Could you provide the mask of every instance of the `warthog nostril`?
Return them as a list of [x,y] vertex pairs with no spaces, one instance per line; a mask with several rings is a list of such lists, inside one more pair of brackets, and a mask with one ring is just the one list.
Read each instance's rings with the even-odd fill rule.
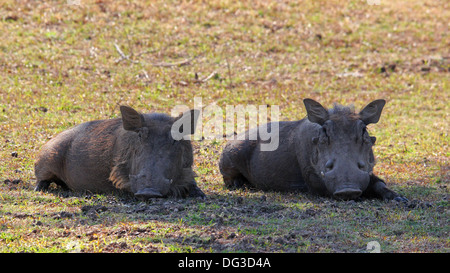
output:
[[335,198],[339,199],[348,200],[355,199],[359,197],[362,193],[362,191],[358,189],[346,188],[345,188],[334,192],[333,194]]

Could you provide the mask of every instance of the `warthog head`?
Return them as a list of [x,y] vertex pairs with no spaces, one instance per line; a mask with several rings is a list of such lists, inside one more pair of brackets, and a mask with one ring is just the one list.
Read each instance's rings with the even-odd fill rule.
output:
[[311,157],[311,161],[314,171],[326,188],[329,194],[338,199],[354,199],[360,196],[364,190],[368,187],[372,171],[375,164],[372,148],[377,138],[370,136],[367,130],[367,125],[378,122],[383,108],[385,104],[385,100],[376,100],[370,103],[357,114],[349,107],[345,107],[337,105],[333,108],[328,110],[324,108],[321,104],[311,99],[305,99],[304,102],[307,112],[309,121],[318,124],[320,127],[315,136],[311,139],[311,143],[313,150]]
[[[195,125],[198,115],[198,110],[192,110],[185,113],[176,118],[163,114],[141,114],[129,107],[121,105],[120,109],[122,114],[123,128],[127,131],[124,135],[126,144],[120,147],[122,161],[116,167],[119,171],[127,173],[129,180],[129,187],[136,197],[145,199],[155,197],[164,197],[168,195],[172,195],[179,196],[186,192],[189,186],[195,183],[194,176],[191,166],[193,161],[192,148],[190,141],[182,138],[183,136],[193,134],[195,129]],[[176,138],[173,133],[174,127],[177,131]],[[172,126],[176,123],[182,126]]]

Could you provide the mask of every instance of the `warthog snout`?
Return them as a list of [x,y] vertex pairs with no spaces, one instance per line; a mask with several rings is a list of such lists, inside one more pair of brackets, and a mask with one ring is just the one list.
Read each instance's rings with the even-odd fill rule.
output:
[[144,188],[135,193],[135,196],[140,199],[158,198],[164,197],[163,196],[158,190],[151,188]]
[[362,192],[361,190],[352,188],[343,188],[345,189],[340,189],[334,192],[333,194],[335,198],[343,200],[350,200],[358,198],[360,195],[361,197]]
[[136,175],[130,175],[130,178],[135,181],[139,184],[143,184],[142,188],[138,189],[135,193],[135,196],[140,199],[159,198],[166,196],[173,181],[172,179],[162,178],[154,180],[148,180],[146,175],[140,175],[134,176]]

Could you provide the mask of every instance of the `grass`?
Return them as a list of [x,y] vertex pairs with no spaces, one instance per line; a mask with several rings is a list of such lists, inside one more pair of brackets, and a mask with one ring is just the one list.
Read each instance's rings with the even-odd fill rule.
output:
[[[368,5],[366,1],[306,1],[286,2],[262,1],[250,4],[233,1],[211,1],[207,3],[176,1],[80,1],[80,5],[72,5],[67,1],[2,1],[0,14],[0,252],[365,252],[367,243],[374,240],[380,243],[381,252],[449,252],[448,202],[449,170],[449,70],[450,61],[448,25],[450,10],[446,1],[381,1],[379,6]],[[204,105],[216,104],[224,109],[226,105],[280,105],[281,120],[302,119],[306,114],[301,99],[310,97],[329,107],[335,102],[354,105],[358,110],[374,99],[385,98],[387,103],[380,122],[369,127],[371,134],[377,137],[375,152],[377,160],[376,173],[387,181],[389,186],[407,197],[411,201],[405,205],[375,200],[356,202],[340,202],[315,196],[244,190],[229,191],[224,188],[217,164],[224,141],[194,141],[195,169],[199,186],[208,196],[207,201],[163,199],[143,203],[122,195],[99,195],[52,191],[48,193],[34,193],[34,161],[40,148],[49,138],[74,125],[85,121],[119,117],[118,105],[126,104],[145,112],[169,112],[177,105],[183,104],[194,107],[194,97],[201,97]],[[186,65],[163,67],[156,64],[172,64],[190,59]],[[122,59],[113,44],[118,45],[130,60]],[[213,72],[217,75],[200,84],[195,78],[204,79]]]

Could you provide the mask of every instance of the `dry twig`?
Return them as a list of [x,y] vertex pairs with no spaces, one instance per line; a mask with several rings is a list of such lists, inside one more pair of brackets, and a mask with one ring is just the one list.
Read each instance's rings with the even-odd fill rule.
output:
[[129,55],[125,55],[118,45],[115,42],[114,44],[115,48],[118,53],[122,57],[118,59],[114,62],[118,63],[125,59],[126,60],[127,60],[133,63],[140,63],[137,61],[135,61],[129,58]]
[[209,75],[203,79],[198,79],[194,81],[197,83],[204,83],[211,79],[212,78],[217,75],[217,72],[215,71],[213,72]]
[[163,62],[159,63],[154,63],[151,65],[158,67],[166,67],[181,66],[189,64],[193,59],[194,58],[189,58],[191,59],[186,59],[182,61],[173,63],[167,63]]
[[[195,58],[190,58],[178,62],[170,63],[163,62],[157,63],[151,63],[152,66],[159,67],[166,67],[183,66],[188,64]],[[133,55],[126,55],[120,48],[116,43],[114,43],[114,47],[121,57],[114,62],[118,63],[122,61],[123,60],[127,60],[134,64],[140,63],[139,61],[133,60],[129,57]],[[150,53],[157,52],[154,50],[147,50],[136,55],[136,57],[138,57],[145,54]]]

